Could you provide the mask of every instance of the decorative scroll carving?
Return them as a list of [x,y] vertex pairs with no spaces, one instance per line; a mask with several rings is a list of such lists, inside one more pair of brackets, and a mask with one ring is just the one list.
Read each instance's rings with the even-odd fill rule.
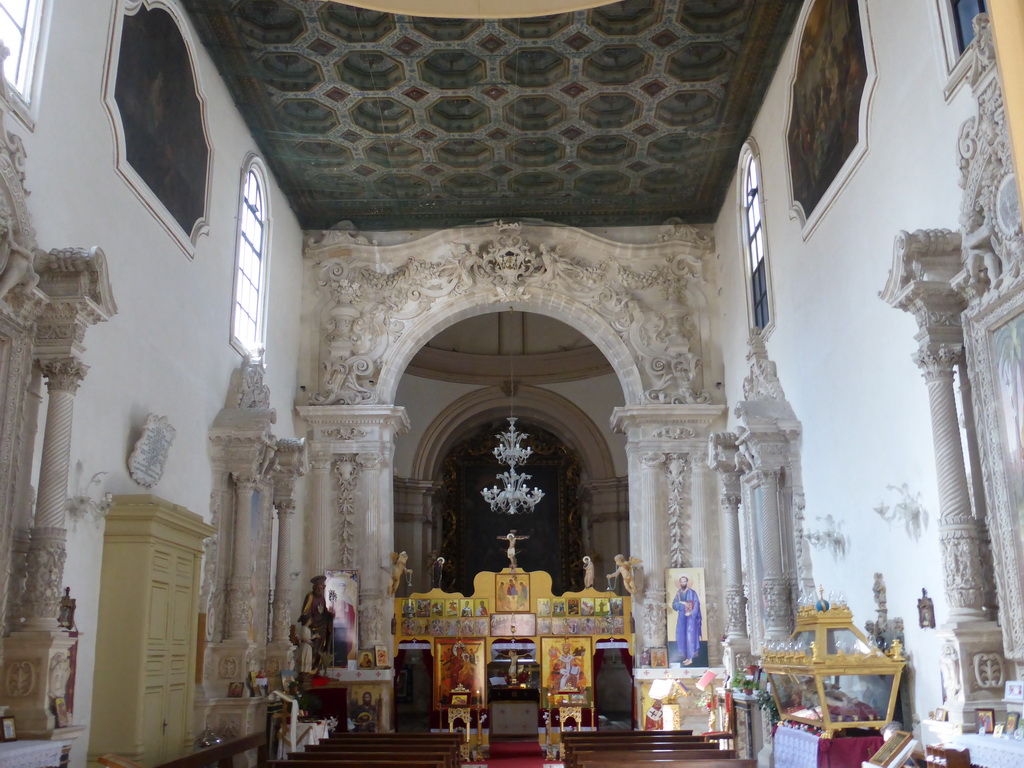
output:
[[[468,239],[450,242],[450,254],[430,257],[413,256],[391,267],[381,267],[379,248],[360,259],[361,249],[353,244],[342,258],[325,245],[309,243],[307,250],[315,259],[315,279],[325,303],[321,324],[323,344],[319,390],[309,398],[312,405],[378,403],[377,382],[387,354],[425,312],[438,312],[438,304],[460,300],[471,294],[490,293],[493,301],[525,300],[535,295],[566,296],[593,309],[631,350],[643,380],[646,403],[707,403],[711,397],[700,388],[700,334],[695,310],[688,305],[687,292],[690,283],[702,281],[700,258],[709,246],[706,242],[656,253],[660,261],[638,272],[613,257],[597,258],[563,235],[555,245],[531,243],[520,224],[497,223],[490,229],[458,231]],[[601,252],[609,253],[608,244],[601,241]]]
[[32,694],[35,689],[37,680],[37,674],[35,665],[29,661],[24,660],[9,663],[5,677],[5,687],[7,695],[11,697],[26,697]]
[[362,470],[362,465],[357,454],[345,454],[337,456],[333,465],[334,476],[337,483],[337,508],[336,539],[338,546],[339,561],[344,569],[354,568],[356,547],[355,536],[355,493],[359,476]]
[[786,400],[785,395],[777,374],[776,364],[768,358],[767,351],[763,339],[758,332],[753,331],[748,338],[748,350],[746,358],[750,366],[750,372],[743,382],[743,394],[745,400]]
[[670,541],[670,568],[683,568],[687,563],[692,562],[692,554],[690,545],[689,514],[689,495],[691,468],[689,455],[669,453],[665,467],[668,487],[668,518]]
[[238,661],[236,657],[230,656],[221,657],[218,667],[218,674],[221,679],[232,680],[237,678],[239,672]]
[[216,490],[210,493],[210,524],[218,533],[204,540],[203,576],[199,603],[206,606],[206,621],[205,630],[207,643],[219,638],[218,631],[222,621],[223,593],[217,578],[219,553],[219,521],[221,509],[220,495]]
[[977,565],[980,561],[976,531],[960,526],[944,526],[940,533],[945,591],[951,607],[960,608],[969,608],[981,605],[983,593],[979,570]]
[[369,433],[365,430],[354,427],[338,427],[334,428],[327,428],[322,431],[323,438],[345,440],[354,440],[366,437]]
[[998,653],[976,653],[973,658],[973,667],[976,684],[982,688],[990,688],[1002,689],[1004,682],[1004,673],[1002,660]]
[[48,528],[33,528],[28,557],[26,591],[23,603],[28,616],[40,619],[57,619],[66,554],[66,530],[62,527],[50,527]]

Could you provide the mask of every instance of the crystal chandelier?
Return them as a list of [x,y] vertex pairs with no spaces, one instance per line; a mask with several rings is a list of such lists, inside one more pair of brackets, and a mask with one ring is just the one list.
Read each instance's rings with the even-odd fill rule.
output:
[[523,465],[532,454],[533,450],[520,444],[528,435],[516,431],[515,425],[517,418],[510,415],[508,430],[498,435],[499,445],[493,449],[493,454],[500,463],[509,466],[508,471],[499,474],[495,477],[503,482],[504,487],[494,486],[482,490],[482,495],[494,512],[513,515],[532,512],[537,503],[543,498],[544,492],[540,489],[527,487],[525,482],[531,479],[531,475],[518,473],[515,467]]

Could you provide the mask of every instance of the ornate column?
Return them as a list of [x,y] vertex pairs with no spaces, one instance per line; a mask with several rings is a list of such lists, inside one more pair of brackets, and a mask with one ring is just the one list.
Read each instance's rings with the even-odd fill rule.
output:
[[[74,641],[56,622],[63,579],[66,550],[65,516],[75,395],[88,369],[82,361],[86,329],[118,313],[108,279],[104,253],[99,249],[66,248],[44,252],[36,250],[35,269],[40,278],[38,287],[48,300],[36,323],[33,353],[47,382],[48,396],[35,516],[30,533],[25,569],[24,622],[4,640],[3,679],[7,681],[0,700],[17,719],[19,734],[29,738],[51,738],[55,724],[52,706],[53,696],[63,696],[66,678],[52,671],[66,669]],[[74,739],[84,731],[84,726],[72,726],[61,731],[63,738]]]
[[250,602],[252,598],[250,577],[252,568],[251,547],[252,532],[250,523],[253,497],[256,486],[256,479],[251,476],[234,477],[235,488],[232,560],[232,573],[229,590],[228,625],[227,639],[242,640],[248,638],[250,613]]
[[290,586],[292,567],[292,528],[296,506],[295,489],[297,478],[308,472],[308,459],[305,440],[278,439],[271,476],[274,484],[274,503],[277,513],[278,534],[277,539],[276,574],[274,589],[272,635],[268,650],[268,672],[275,674],[287,666],[292,647],[289,639],[291,626],[294,621]]
[[[688,524],[692,519],[691,499],[686,498],[691,489],[690,477],[694,454],[703,450],[710,424],[722,415],[725,407],[713,405],[657,405],[619,408],[612,415],[612,429],[627,434],[626,448],[629,470],[629,522],[630,550],[621,554],[641,558],[642,578],[637,585],[637,593],[632,596],[638,649],[667,645],[665,568],[687,566],[695,545]],[[708,601],[715,599],[709,588]]]
[[720,502],[723,516],[722,535],[722,554],[725,576],[726,625],[725,629],[724,656],[729,672],[751,663],[750,644],[746,618],[746,601],[743,584],[741,537],[739,517],[741,498],[739,454],[736,433],[713,433],[709,440],[708,466],[719,474],[721,489]]
[[87,366],[72,358],[42,362],[41,367],[46,378],[48,397],[36,513],[28,553],[24,628],[32,630],[55,630],[64,569],[66,533],[65,511],[69,470],[74,401],[75,395],[88,370]]
[[759,529],[763,569],[762,588],[765,606],[765,640],[786,640],[791,632],[793,612],[790,596],[790,580],[783,571],[781,524],[779,500],[779,480],[781,467],[759,467],[752,472],[753,483],[760,502]]
[[332,513],[334,498],[331,469],[332,460],[329,455],[317,452],[311,461],[310,494],[307,539],[308,545],[303,582],[315,575],[324,573],[332,561],[333,536]]
[[967,302],[955,286],[961,271],[964,245],[960,234],[946,230],[919,230],[912,233],[901,231],[895,239],[892,265],[885,288],[880,295],[889,305],[914,315],[919,328],[915,338],[920,345],[913,359],[922,371],[928,391],[939,498],[939,542],[944,574],[943,585],[949,613],[936,635],[942,644],[943,681],[951,723],[973,723],[973,710],[980,706],[1000,706],[999,693],[1005,676],[1001,629],[987,617],[977,521],[972,512],[954,388],[955,374],[964,361],[962,313]]

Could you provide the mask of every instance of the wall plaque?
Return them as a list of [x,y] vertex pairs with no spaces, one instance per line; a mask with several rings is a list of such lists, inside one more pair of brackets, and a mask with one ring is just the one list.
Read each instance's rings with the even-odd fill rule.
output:
[[141,436],[137,442],[128,460],[128,468],[132,478],[137,483],[148,488],[155,486],[161,478],[168,451],[177,433],[166,417],[149,414]]

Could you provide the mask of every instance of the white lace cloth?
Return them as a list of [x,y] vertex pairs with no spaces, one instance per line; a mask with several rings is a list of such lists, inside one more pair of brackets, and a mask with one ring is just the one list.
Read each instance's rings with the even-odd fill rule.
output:
[[0,743],[0,768],[54,768],[60,765],[61,759],[61,753],[65,742],[55,741],[27,741],[13,741]]
[[814,734],[792,728],[777,727],[774,738],[774,752],[776,768],[817,768],[818,762],[819,737]]
[[996,738],[990,735],[974,734],[963,734],[955,737],[951,743],[959,749],[966,748],[970,750],[971,764],[983,768],[1021,768],[1024,764],[1024,742],[1006,738]]

